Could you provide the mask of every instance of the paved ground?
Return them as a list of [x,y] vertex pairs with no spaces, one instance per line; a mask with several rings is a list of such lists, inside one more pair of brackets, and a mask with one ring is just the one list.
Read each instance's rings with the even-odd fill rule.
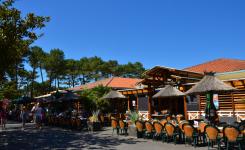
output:
[[207,147],[195,148],[191,146],[186,146],[182,144],[178,144],[176,145],[172,144],[153,141],[151,140],[139,139],[127,136],[122,136],[112,135],[111,128],[107,128],[103,131],[90,133],[83,131],[83,132],[67,130],[61,129],[62,128],[45,127],[40,130],[39,129],[35,129],[33,124],[28,124],[26,130],[22,131],[20,125],[21,124],[7,124],[7,130],[4,131],[0,131],[0,149],[3,150],[5,149],[10,150],[15,150],[48,149],[55,149],[59,150],[68,149],[95,149],[102,150],[100,149],[111,150],[137,150],[135,149],[142,150],[165,150],[163,149],[170,150],[187,150],[191,149],[196,150],[207,149]]

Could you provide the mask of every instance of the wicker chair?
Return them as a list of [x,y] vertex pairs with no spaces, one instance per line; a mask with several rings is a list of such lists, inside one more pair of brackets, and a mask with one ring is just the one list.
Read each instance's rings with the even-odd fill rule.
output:
[[198,136],[197,132],[193,126],[187,123],[185,124],[183,124],[183,128],[185,137],[185,142],[186,144],[187,140],[190,145],[193,141],[195,148],[198,142]]
[[137,138],[141,138],[144,137],[144,123],[138,120],[135,122],[137,134]]
[[181,121],[180,121],[178,126],[179,128],[179,134],[180,140],[184,141],[184,133],[183,126],[184,124],[188,124],[188,121],[184,120],[183,120]]
[[169,142],[170,139],[172,139],[176,145],[177,141],[177,136],[178,134],[175,126],[172,124],[168,122],[168,123],[165,124],[165,130],[166,132],[165,141]]
[[115,119],[111,119],[111,125],[113,129],[112,136],[114,132],[115,129],[117,131],[117,135],[119,135],[119,125],[117,124],[119,124],[117,120]]
[[125,122],[121,119],[119,121],[119,126],[121,133],[122,134],[127,135],[127,132],[128,128]]
[[202,142],[204,143],[208,142],[206,141],[205,128],[208,124],[204,122],[200,122],[199,125],[198,130],[199,128],[199,137],[202,138]]
[[145,131],[145,136],[144,137],[148,138],[152,138],[154,134],[154,128],[152,124],[150,123],[152,122],[146,121],[145,123],[146,133]]
[[165,126],[165,125],[168,121],[166,119],[162,119],[161,121],[160,119],[160,123],[163,125],[161,126]]
[[176,117],[177,122],[180,123],[180,121],[184,119],[184,116],[181,114],[177,114]]
[[162,130],[164,130],[164,126],[160,123],[158,122],[154,122],[153,127],[154,125],[155,133],[153,136],[153,140],[156,139],[156,140],[160,138],[162,139],[160,140],[163,140],[165,135],[165,132]]
[[240,132],[236,127],[232,126],[228,126],[224,128],[223,131],[223,135],[225,136],[226,142],[226,149],[228,150],[231,145],[233,150],[234,146],[238,144],[238,146],[239,150],[242,150],[242,147],[243,137],[238,135],[240,135]]
[[205,132],[208,138],[208,150],[210,147],[210,143],[212,148],[214,144],[217,143],[218,145],[218,149],[220,149],[220,142],[222,137],[220,136],[219,135],[219,129],[217,127],[209,125],[206,125],[204,129]]
[[169,121],[173,118],[172,117],[171,115],[167,115],[166,118],[167,121]]

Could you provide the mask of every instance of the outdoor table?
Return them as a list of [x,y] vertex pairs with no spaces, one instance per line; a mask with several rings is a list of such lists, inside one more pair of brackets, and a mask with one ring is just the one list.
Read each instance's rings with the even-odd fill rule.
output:
[[165,115],[151,114],[153,115],[151,115],[153,119],[159,119],[159,120],[163,119]]

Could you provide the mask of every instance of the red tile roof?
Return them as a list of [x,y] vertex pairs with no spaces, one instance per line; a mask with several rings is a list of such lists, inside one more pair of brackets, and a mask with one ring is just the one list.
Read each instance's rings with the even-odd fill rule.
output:
[[113,77],[112,78],[108,78],[104,79],[94,82],[79,86],[72,88],[68,89],[70,90],[79,91],[77,90],[87,89],[91,89],[97,86],[101,85],[113,88],[114,89],[134,89],[136,88],[136,84],[141,81],[142,81],[142,79],[130,78]]
[[237,71],[241,70],[245,70],[245,60],[232,59],[228,59],[222,58],[220,59],[218,59],[201,64],[186,68],[183,70],[189,71],[198,72],[202,73],[206,71],[207,72],[214,72],[218,73],[227,72]]

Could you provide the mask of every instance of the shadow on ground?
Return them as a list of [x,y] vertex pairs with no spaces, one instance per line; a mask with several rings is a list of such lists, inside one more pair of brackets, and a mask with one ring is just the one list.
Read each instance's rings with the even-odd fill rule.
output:
[[64,130],[59,128],[54,128],[44,127],[42,130],[36,129],[32,127],[28,127],[27,129],[23,131],[19,129],[12,130],[6,131],[2,131],[0,134],[0,149],[16,149],[20,150],[39,149],[96,149],[100,149],[115,150],[118,145],[123,144],[134,144],[143,142],[133,138],[114,135],[111,134],[111,130],[107,128],[105,131],[96,132],[92,133],[75,131],[68,130]]

